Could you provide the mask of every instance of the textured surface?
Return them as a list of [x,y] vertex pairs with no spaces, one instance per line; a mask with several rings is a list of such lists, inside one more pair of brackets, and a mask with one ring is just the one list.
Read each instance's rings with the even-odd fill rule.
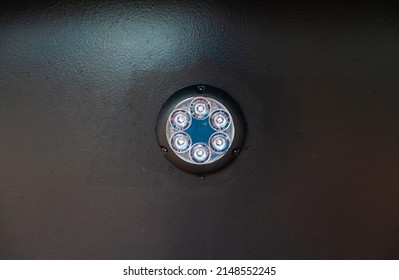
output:
[[[67,4],[61,2],[5,5],[0,12],[0,258],[68,258],[152,258],[399,258],[399,16],[393,7],[331,7],[249,4],[242,6],[229,3],[208,4],[195,1],[178,4],[173,1],[143,1],[126,4],[107,2]],[[158,110],[169,95],[181,88],[196,83],[212,84],[231,94],[241,105],[247,120],[249,132],[245,148],[237,161],[220,172],[202,179],[174,169],[158,150],[154,129]]]

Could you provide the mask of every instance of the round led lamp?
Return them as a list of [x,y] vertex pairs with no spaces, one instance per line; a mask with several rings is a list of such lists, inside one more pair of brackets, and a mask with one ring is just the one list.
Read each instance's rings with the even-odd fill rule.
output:
[[199,85],[184,88],[173,94],[163,105],[158,117],[156,130],[159,145],[168,160],[181,169],[191,173],[202,174],[210,173],[216,171],[225,166],[237,157],[244,144],[246,131],[244,117],[237,103],[228,94],[221,90],[211,86]]

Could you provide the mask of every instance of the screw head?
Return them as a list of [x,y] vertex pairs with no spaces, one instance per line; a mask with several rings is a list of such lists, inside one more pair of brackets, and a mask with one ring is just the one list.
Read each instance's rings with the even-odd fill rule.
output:
[[235,157],[237,157],[240,152],[240,150],[241,149],[237,148],[232,151],[232,155]]
[[165,156],[168,152],[168,149],[165,147],[161,147],[161,151]]
[[205,86],[201,85],[197,86],[197,91],[198,93],[202,93],[205,92]]

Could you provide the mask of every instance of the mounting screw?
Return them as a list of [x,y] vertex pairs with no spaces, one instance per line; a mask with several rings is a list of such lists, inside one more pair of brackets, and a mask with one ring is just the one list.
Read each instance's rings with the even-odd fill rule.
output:
[[205,92],[205,86],[201,85],[197,86],[197,91],[198,93],[202,93]]
[[240,152],[240,150],[241,149],[237,148],[233,150],[232,153],[233,157],[237,157]]
[[165,147],[161,147],[161,152],[165,155],[167,155],[168,151],[169,150]]

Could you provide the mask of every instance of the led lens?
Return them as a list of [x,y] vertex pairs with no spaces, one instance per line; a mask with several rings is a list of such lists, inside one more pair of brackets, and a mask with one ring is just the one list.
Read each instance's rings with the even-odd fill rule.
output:
[[213,129],[220,131],[224,130],[229,127],[231,122],[229,113],[223,110],[215,110],[217,111],[213,112],[210,118],[210,125],[211,125]]
[[229,149],[230,145],[230,139],[227,134],[221,133],[216,133],[212,135],[210,139],[210,146],[213,151],[218,154],[220,154],[224,153]]
[[187,111],[183,110],[177,110],[172,113],[170,121],[172,126],[176,129],[178,130],[182,130],[186,129],[190,126],[191,122],[191,118]]
[[183,132],[178,132],[180,133],[175,133],[172,137],[170,143],[171,141],[172,148],[178,153],[183,153],[189,150],[189,149],[191,145],[191,139],[189,135],[187,133]]
[[193,117],[200,120],[207,118],[209,114],[210,110],[210,103],[204,98],[197,98],[193,100],[190,105],[190,112]]
[[191,149],[190,154],[191,159],[196,163],[200,164],[204,163],[208,161],[210,157],[210,151],[209,147],[205,144],[201,143],[197,143],[199,144],[195,144]]
[[235,140],[235,120],[227,107],[219,100],[205,94],[203,95],[196,95],[182,99],[170,108],[165,131],[171,152],[177,156],[178,160],[182,160],[193,165],[209,165],[223,158],[229,159],[225,155],[229,150]]

